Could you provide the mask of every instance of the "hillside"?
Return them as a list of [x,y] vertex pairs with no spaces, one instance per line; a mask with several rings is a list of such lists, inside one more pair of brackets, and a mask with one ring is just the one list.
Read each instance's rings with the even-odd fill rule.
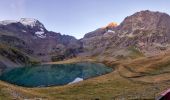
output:
[[[111,73],[101,76],[94,78],[92,78],[76,84],[61,86],[57,86],[41,88],[27,88],[15,86],[1,81],[0,84],[0,98],[9,98],[9,100],[12,98],[19,99],[31,99],[40,98],[44,100],[48,99],[50,100],[54,100],[58,99],[61,100],[80,99],[93,100],[97,99],[101,100],[122,99],[124,98],[129,99],[138,99],[142,100],[145,99],[154,100],[155,96],[157,96],[163,91],[169,88],[170,83],[169,82],[169,70],[168,66],[170,54],[166,54],[168,55],[161,55],[153,57],[134,59],[136,60],[116,61],[103,61],[106,65],[111,67],[115,70]],[[81,61],[84,59],[75,59],[75,61]],[[70,62],[70,60],[66,61],[60,63],[66,63]],[[156,60],[158,62],[153,62]],[[72,58],[71,62],[73,62]]]
[[103,59],[107,58],[122,59],[133,59],[146,56],[151,56],[158,55],[163,52],[167,52],[169,49],[169,43],[170,45],[169,38],[170,28],[168,27],[170,24],[170,16],[167,14],[159,12],[154,12],[146,10],[144,11],[138,12],[132,15],[125,18],[123,22],[119,25],[113,22],[106,26],[98,29],[94,31],[87,33],[82,39],[78,40],[73,37],[74,36],[62,35],[59,33],[52,32],[47,30],[42,23],[35,19],[22,18],[18,21],[14,21],[8,20],[0,22],[0,40],[2,45],[6,45],[16,49],[21,52],[22,52],[28,56],[35,58],[35,62],[45,62],[58,61],[70,58],[79,57],[97,57]]
[[36,63],[49,64],[60,64],[80,62],[95,62],[102,63],[113,69],[114,71],[108,74],[88,79],[78,83],[61,86],[43,87],[29,88],[17,86],[4,82],[0,81],[0,99],[10,100],[13,99],[28,99],[59,100],[92,100],[133,99],[142,100],[147,99],[152,100],[165,90],[170,87],[170,55],[169,51],[170,39],[170,17],[167,13],[156,12],[145,10],[147,11],[141,11],[125,18],[123,22],[118,25],[113,22],[106,26],[97,29],[86,34],[82,39],[78,40],[72,36],[62,35],[59,33],[52,32],[47,30],[42,23],[34,19],[22,19],[19,21],[0,21],[0,69],[2,70],[8,67],[17,67],[21,65],[38,64]]
[[90,56],[108,57],[121,58],[137,58],[143,56],[149,56],[158,55],[162,52],[165,52],[169,50],[169,46],[170,42],[169,43],[170,29],[169,27],[170,23],[170,16],[167,14],[159,12],[154,12],[146,10],[147,11],[144,11],[138,12],[130,16],[126,17],[122,23],[120,25],[116,26],[108,27],[104,28],[100,28],[92,32],[86,34],[81,40],[83,44],[84,49],[88,52],[85,52]]
[[32,62],[42,62],[55,61],[62,60],[66,58],[68,58],[75,57],[79,50],[81,48],[79,43],[78,40],[71,36],[66,35],[62,35],[59,33],[52,32],[47,30],[46,29],[42,23],[37,20],[33,19],[31,19],[23,18],[18,21],[13,21],[9,20],[3,21],[0,22],[0,44],[6,46],[1,46],[2,49],[6,52],[7,52],[8,56],[3,55],[3,53],[0,54],[1,58],[0,62],[7,66],[7,67],[14,66],[11,64],[10,66],[7,61],[2,61],[5,59],[9,60],[9,62],[10,62],[17,65],[21,64],[21,65],[25,64],[29,64],[25,62],[16,62],[10,59],[12,58],[9,57],[13,56],[15,60],[22,59],[22,58],[17,57],[19,56],[17,52],[14,57],[13,54],[11,54],[9,50],[5,49],[8,48],[10,48],[14,50],[14,49],[21,53],[22,51],[22,55],[25,55],[30,56],[26,59],[29,60],[31,56],[35,60]]

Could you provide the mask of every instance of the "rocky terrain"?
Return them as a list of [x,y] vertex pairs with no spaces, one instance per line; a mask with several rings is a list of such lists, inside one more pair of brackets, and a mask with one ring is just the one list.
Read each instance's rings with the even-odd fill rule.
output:
[[47,30],[42,23],[37,20],[33,19],[23,18],[18,21],[13,21],[9,20],[3,21],[0,22],[0,48],[1,46],[0,55],[0,64],[4,66],[12,66],[20,64],[22,65],[25,64],[40,62],[55,61],[62,60],[66,58],[76,57],[75,56],[79,51],[81,47],[79,42],[78,41],[78,40],[71,36],[66,35],[62,35],[59,33],[52,32]]
[[112,26],[104,28],[100,28],[92,32],[86,34],[82,40],[81,40],[83,44],[84,49],[87,50],[88,54],[96,56],[96,55],[100,55],[108,57],[108,56],[118,58],[134,58],[142,56],[151,56],[159,54],[162,52],[165,52],[169,50],[169,46],[170,40],[169,42],[170,34],[170,27],[169,29],[170,23],[170,16],[167,14],[159,12],[154,12],[146,10],[147,11],[144,11],[138,12],[130,16],[126,17],[122,23],[120,25],[116,26]]
[[[111,23],[104,27],[95,30],[95,31],[87,33],[82,39],[78,40],[72,36],[62,35],[59,33],[52,32],[47,30],[42,23],[37,20],[33,19],[23,18],[18,21],[14,21],[8,20],[0,22],[0,43],[1,48],[3,48],[0,52],[0,64],[4,66],[10,63],[10,65],[18,63],[22,63],[26,64],[28,63],[43,62],[58,61],[75,57],[97,57],[101,59],[109,58],[120,59],[133,59],[145,56],[152,56],[157,55],[161,53],[166,53],[169,49],[170,40],[169,42],[170,34],[170,16],[167,14],[159,12],[153,12],[147,10],[145,11],[138,12],[132,15],[125,18],[123,22],[118,25],[115,23]],[[15,60],[14,62],[11,58],[11,55]],[[9,62],[5,65],[4,62]],[[6,55],[4,55],[4,50],[5,52]],[[23,55],[19,57],[19,55]]]
[[170,71],[170,53],[168,53],[170,41],[170,18],[169,14],[158,12],[147,11],[141,11],[125,18],[123,22],[118,25],[115,23],[111,23],[108,25],[95,30],[86,34],[82,39],[78,40],[71,36],[63,35],[59,33],[51,32],[46,29],[42,23],[34,19],[27,19],[25,18],[18,21],[0,21],[0,69],[21,65],[35,64],[39,62],[50,62],[46,64],[57,64],[81,62],[99,62],[111,67],[114,71],[108,74],[92,78],[76,84],[74,84],[56,87],[57,86],[42,88],[28,88],[17,86],[0,81],[0,99],[10,100],[13,99],[21,100],[26,99],[58,100],[85,100],[120,100],[125,99],[146,100],[154,100],[159,94],[170,86],[170,77],[169,79]]

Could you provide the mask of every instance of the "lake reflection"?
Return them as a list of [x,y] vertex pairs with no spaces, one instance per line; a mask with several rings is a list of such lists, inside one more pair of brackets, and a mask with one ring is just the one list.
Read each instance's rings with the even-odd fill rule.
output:
[[105,66],[104,64],[99,63],[81,62],[83,63],[65,64],[60,64],[44,65],[40,65],[23,67],[11,69],[6,69],[2,74],[0,77],[1,80],[14,84],[21,86],[30,87],[43,87],[56,85],[63,85],[76,82],[77,79],[81,80],[81,81],[89,78],[99,76],[110,72],[113,70],[110,68]]

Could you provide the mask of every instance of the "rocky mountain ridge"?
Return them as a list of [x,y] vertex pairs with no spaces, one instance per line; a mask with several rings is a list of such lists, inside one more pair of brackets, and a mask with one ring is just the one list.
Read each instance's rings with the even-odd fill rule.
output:
[[[23,18],[18,21],[0,21],[0,45],[4,50],[0,52],[0,65],[6,65],[9,63],[13,64],[20,63],[40,62],[57,61],[79,56],[84,57],[88,56],[89,57],[94,57],[102,59],[108,58],[115,59],[134,59],[139,57],[156,55],[161,53],[165,53],[169,50],[170,38],[170,17],[168,14],[146,10],[147,11],[141,11],[134,14],[125,18],[123,22],[118,25],[115,23],[111,23],[104,27],[95,30],[86,34],[82,39],[78,40],[72,36],[64,35],[59,34],[61,33],[52,32],[47,30],[42,23],[35,19],[31,19]],[[21,59],[17,58],[19,54]],[[3,51],[11,51],[5,53]],[[10,59],[12,55],[13,58],[12,60]],[[9,62],[6,64],[3,62]],[[14,59],[17,59],[16,62]]]
[[[13,50],[13,49],[19,52],[20,52],[21,55],[25,55],[28,61],[28,59],[30,59],[34,58],[35,61],[32,62],[42,62],[55,61],[62,60],[66,58],[75,57],[75,56],[81,47],[80,48],[80,44],[77,39],[71,36],[66,35],[62,35],[59,33],[52,32],[47,30],[42,23],[37,20],[33,19],[22,18],[20,21],[1,21],[0,24],[0,44],[4,46],[1,47],[5,50],[3,51],[10,51],[7,49]],[[17,63],[19,64],[22,62],[18,61],[15,62],[8,58],[12,55],[14,56],[14,59],[18,59],[16,53],[12,53],[8,52],[8,56],[3,55],[3,53],[0,53],[0,55],[2,59],[0,61],[7,62],[11,62],[10,66],[11,65],[16,65],[13,63]],[[3,59],[7,59],[4,61],[3,60]],[[26,58],[21,58],[24,59]]]
[[105,28],[100,28],[92,32],[86,34],[82,40],[81,41],[83,42],[83,46],[87,51],[91,51],[87,54],[91,55],[95,55],[108,56],[116,58],[134,58],[142,56],[151,56],[156,55],[162,52],[165,52],[169,50],[170,28],[169,29],[170,23],[170,16],[167,14],[159,12],[155,12],[147,10],[145,11],[138,12],[130,16],[126,17],[124,21],[119,25],[115,27],[109,29]]

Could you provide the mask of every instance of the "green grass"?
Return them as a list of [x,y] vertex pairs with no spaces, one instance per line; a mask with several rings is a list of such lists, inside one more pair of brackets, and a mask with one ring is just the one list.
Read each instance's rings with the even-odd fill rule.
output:
[[17,48],[5,45],[4,45],[0,43],[0,55],[1,55],[7,58],[13,62],[15,63],[19,63],[27,65],[31,64],[32,65],[39,64],[38,60],[37,60],[34,58],[19,50]]
[[127,48],[129,49],[128,50],[132,53],[129,54],[129,57],[133,59],[141,57],[144,57],[144,54],[138,50],[135,46],[131,46]]

